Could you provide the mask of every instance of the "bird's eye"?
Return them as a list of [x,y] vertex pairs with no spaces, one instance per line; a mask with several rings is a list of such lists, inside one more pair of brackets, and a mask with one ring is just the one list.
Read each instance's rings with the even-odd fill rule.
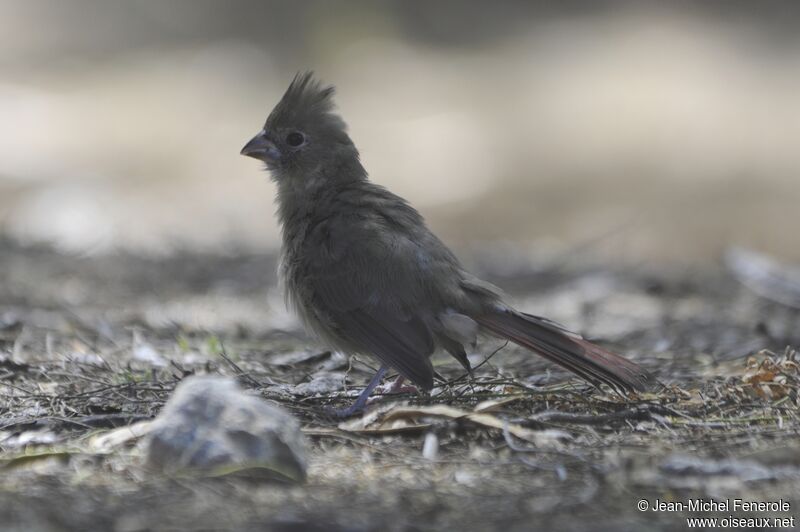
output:
[[299,132],[290,132],[286,137],[286,142],[289,146],[293,147],[297,147],[301,145],[305,142],[305,138],[303,134]]

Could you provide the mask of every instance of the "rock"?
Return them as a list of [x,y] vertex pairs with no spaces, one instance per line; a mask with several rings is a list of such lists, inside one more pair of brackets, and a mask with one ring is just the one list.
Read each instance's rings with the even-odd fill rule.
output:
[[233,379],[211,376],[194,376],[186,379],[179,385],[157,418],[145,442],[146,460],[149,467],[165,473],[185,473],[212,476],[231,474],[259,478],[270,478],[300,482],[306,478],[305,446],[299,423],[288,413],[258,397],[245,394]]

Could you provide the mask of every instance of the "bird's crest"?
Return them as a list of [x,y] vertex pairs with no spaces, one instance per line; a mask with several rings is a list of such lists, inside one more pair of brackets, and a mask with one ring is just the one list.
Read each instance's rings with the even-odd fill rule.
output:
[[315,79],[312,70],[296,74],[287,90],[268,118],[267,124],[297,124],[310,120],[318,121],[329,119],[334,119],[339,122],[339,118],[333,114],[334,107],[333,96],[336,90],[332,85],[324,86],[319,80]]

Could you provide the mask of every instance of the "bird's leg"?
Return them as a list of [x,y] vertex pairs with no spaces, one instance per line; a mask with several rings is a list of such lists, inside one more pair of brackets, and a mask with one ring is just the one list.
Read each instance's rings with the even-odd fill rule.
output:
[[367,403],[369,397],[375,388],[380,382],[383,377],[388,370],[388,366],[382,366],[372,378],[353,404],[348,407],[341,409],[331,409],[331,413],[337,417],[348,417],[363,411]]

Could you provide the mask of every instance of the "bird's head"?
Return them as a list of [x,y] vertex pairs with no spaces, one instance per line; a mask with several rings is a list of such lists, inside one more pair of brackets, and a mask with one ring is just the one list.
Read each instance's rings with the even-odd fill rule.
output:
[[295,76],[282,98],[269,115],[263,128],[241,149],[241,154],[258,159],[265,162],[274,179],[279,180],[319,173],[320,169],[338,166],[341,161],[350,158],[358,161],[358,153],[346,131],[346,124],[334,111],[333,95],[335,87],[325,86],[315,79],[312,72],[306,72]]

